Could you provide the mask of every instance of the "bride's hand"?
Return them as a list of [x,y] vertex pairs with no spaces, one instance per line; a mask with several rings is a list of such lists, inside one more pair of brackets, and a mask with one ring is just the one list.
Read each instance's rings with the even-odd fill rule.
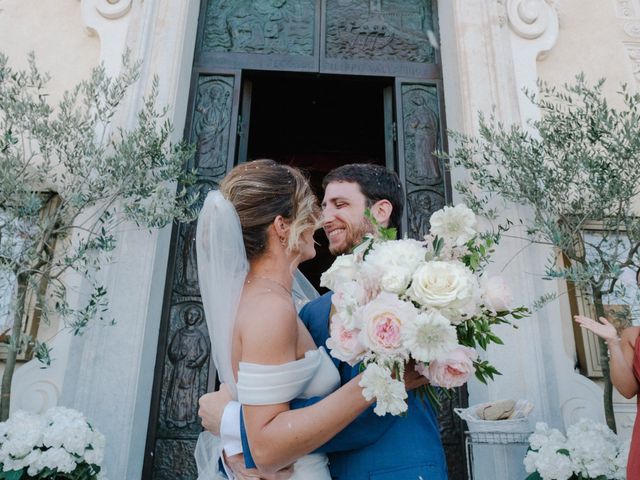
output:
[[616,328],[604,317],[600,317],[598,322],[588,317],[580,315],[575,315],[574,319],[580,326],[589,330],[606,341],[608,342],[619,338]]

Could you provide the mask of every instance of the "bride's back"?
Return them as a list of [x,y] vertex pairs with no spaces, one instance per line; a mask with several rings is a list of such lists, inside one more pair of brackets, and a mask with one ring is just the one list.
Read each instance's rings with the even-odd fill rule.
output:
[[[299,359],[307,350],[315,348],[310,335],[299,323],[291,294],[293,274],[299,263],[314,256],[313,232],[316,226],[319,211],[316,199],[305,177],[296,169],[268,160],[258,160],[235,167],[220,184],[220,191],[233,205],[238,215],[242,229],[243,241],[250,267],[239,304],[233,331],[231,356],[234,373],[236,377],[239,360],[260,362],[262,353],[261,339],[277,333],[280,345],[285,345],[290,354],[283,353],[285,359],[289,354]],[[253,345],[250,349],[245,348],[247,344]],[[273,359],[279,355],[267,355]]]

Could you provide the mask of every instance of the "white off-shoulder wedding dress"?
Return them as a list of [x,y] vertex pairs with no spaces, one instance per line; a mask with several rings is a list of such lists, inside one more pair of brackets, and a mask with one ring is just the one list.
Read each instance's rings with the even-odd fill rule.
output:
[[[322,346],[306,353],[304,358],[281,365],[263,365],[244,362],[239,363],[237,389],[239,403],[247,405],[268,405],[288,402],[296,398],[304,399],[319,396],[324,396],[332,392],[340,386],[340,377],[338,371],[327,353]],[[327,457],[323,454],[314,453],[306,455],[295,462],[293,475],[290,480],[330,480]]]

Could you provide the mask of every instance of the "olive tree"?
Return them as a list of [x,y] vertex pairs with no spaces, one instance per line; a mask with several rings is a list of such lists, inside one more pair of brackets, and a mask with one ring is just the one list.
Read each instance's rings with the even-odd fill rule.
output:
[[[148,94],[143,98],[135,120],[127,129],[118,126],[119,108],[139,77],[140,65],[124,55],[121,73],[110,78],[102,67],[94,68],[89,78],[68,91],[56,105],[51,104],[46,88],[49,77],[38,70],[33,54],[29,56],[28,68],[22,70],[11,68],[6,57],[0,53],[0,280],[9,299],[6,303],[10,329],[2,336],[8,352],[4,368],[0,406],[0,421],[8,418],[11,383],[19,351],[30,350],[45,364],[50,363],[49,346],[24,330],[25,317],[35,311],[45,323],[55,318],[78,335],[94,321],[113,322],[105,316],[109,295],[96,272],[110,260],[110,254],[116,247],[117,235],[124,224],[150,229],[162,227],[176,219],[183,221],[193,217],[192,206],[195,200],[184,188],[191,180],[191,175],[185,173],[184,166],[193,149],[187,145],[170,143],[172,127],[166,118],[167,108],[158,107],[158,82],[155,78]],[[70,273],[89,287],[73,301],[68,299]]]
[[[472,208],[490,217],[497,217],[496,200],[526,206],[527,219],[508,219],[510,225],[522,225],[529,241],[553,246],[544,274],[547,279],[564,279],[571,283],[591,301],[597,316],[605,316],[605,305],[610,296],[631,299],[629,303],[634,305],[636,296],[629,294],[621,276],[626,269],[637,271],[640,266],[640,223],[634,206],[640,192],[640,95],[632,93],[623,85],[618,93],[621,107],[611,107],[603,92],[604,79],[590,85],[581,74],[573,82],[557,88],[540,81],[538,93],[525,92],[530,101],[539,108],[540,118],[525,124],[506,125],[496,120],[495,115],[481,116],[477,136],[450,132],[455,147],[448,158],[452,164],[464,167],[468,173],[468,179],[457,186]],[[600,339],[601,362],[605,381],[604,402],[607,425],[615,431],[609,363],[605,343]],[[595,224],[598,234],[584,235]]]

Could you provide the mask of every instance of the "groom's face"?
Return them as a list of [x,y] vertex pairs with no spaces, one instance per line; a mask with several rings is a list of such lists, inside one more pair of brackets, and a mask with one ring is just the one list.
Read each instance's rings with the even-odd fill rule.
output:
[[329,250],[334,256],[350,252],[356,245],[360,243],[364,235],[372,231],[371,223],[365,219],[365,210],[367,206],[367,201],[358,184],[351,182],[332,182],[326,185],[322,206],[322,218],[323,228],[329,241]]

